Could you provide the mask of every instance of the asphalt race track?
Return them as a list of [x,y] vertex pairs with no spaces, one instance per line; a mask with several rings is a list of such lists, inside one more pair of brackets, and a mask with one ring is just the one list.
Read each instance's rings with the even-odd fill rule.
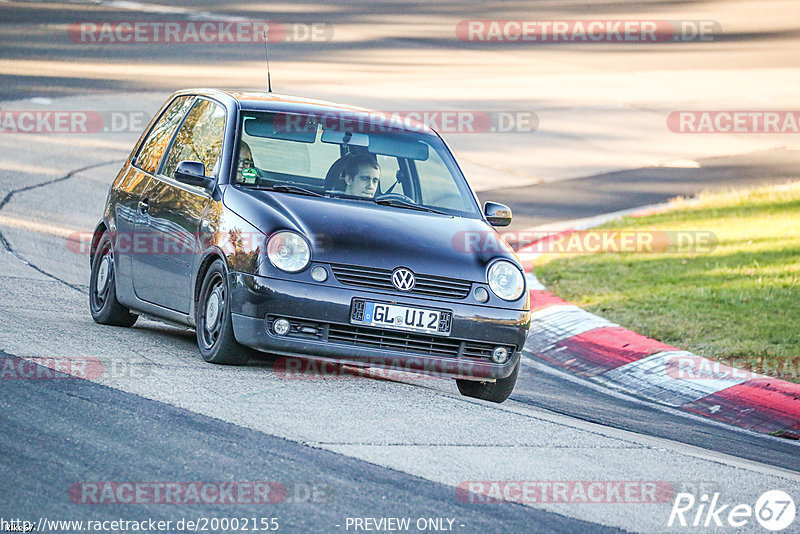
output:
[[[0,361],[72,359],[94,362],[103,370],[90,378],[0,379],[0,519],[196,521],[200,518],[277,518],[282,532],[353,532],[356,518],[411,518],[411,531],[446,529],[458,532],[682,532],[693,529],[667,526],[673,495],[652,502],[472,503],[456,488],[470,481],[651,482],[698,495],[719,492],[724,503],[754,503],[764,491],[780,489],[800,498],[800,450],[797,443],[747,432],[608,391],[526,358],[513,396],[501,406],[460,397],[453,381],[431,378],[383,378],[336,370],[335,376],[286,378],[265,358],[236,369],[203,363],[193,332],[141,318],[132,330],[96,325],[87,310],[88,255],[75,247],[76,232],[90,232],[99,218],[110,183],[145,125],[121,127],[119,132],[41,134],[0,132]],[[282,91],[387,109],[535,110],[541,123],[537,133],[445,134],[483,200],[506,202],[515,210],[514,230],[637,207],[708,188],[796,180],[800,154],[792,139],[763,136],[688,139],[652,128],[652,119],[682,106],[675,87],[683,87],[694,106],[787,108],[796,85],[798,30],[780,25],[793,16],[758,18],[737,2],[698,2],[681,10],[656,3],[549,3],[534,14],[532,6],[485,3],[455,7],[402,2],[378,5],[371,2],[231,5],[212,1],[163,5],[126,2],[0,2],[0,110],[89,110],[131,118],[153,113],[172,90],[197,85],[262,87],[262,50],[252,45],[80,45],[66,36],[70,23],[86,20],[208,20],[247,17],[294,22],[318,21],[335,27],[334,38],[320,43],[279,43],[274,47],[273,78]],[[732,30],[705,52],[697,44],[677,45],[653,59],[637,50],[554,45],[536,49],[460,42],[452,38],[454,25],[465,18],[581,18],[719,19]],[[279,498],[272,504],[190,503],[86,504],[74,489],[98,483],[272,483]],[[774,85],[731,83],[745,63]],[[661,88],[645,96],[636,85],[664,79]],[[630,80],[610,89],[600,83],[605,77]],[[572,89],[559,101],[559,82]],[[754,521],[739,531],[762,531]],[[51,526],[45,532],[79,531]],[[519,63],[537,67],[520,73]],[[618,127],[622,115],[630,129]]]

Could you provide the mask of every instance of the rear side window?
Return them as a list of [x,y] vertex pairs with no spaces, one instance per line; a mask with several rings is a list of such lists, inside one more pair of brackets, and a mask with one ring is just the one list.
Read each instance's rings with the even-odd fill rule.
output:
[[202,162],[205,166],[207,176],[214,176],[221,154],[224,137],[225,119],[225,111],[223,107],[213,102],[206,100],[198,100],[184,122],[166,159],[162,174],[168,177],[173,177],[179,162],[187,160]]
[[148,173],[154,174],[158,168],[159,163],[171,139],[182,119],[190,107],[194,97],[188,96],[181,96],[174,100],[153,128],[142,146],[136,159],[135,165]]

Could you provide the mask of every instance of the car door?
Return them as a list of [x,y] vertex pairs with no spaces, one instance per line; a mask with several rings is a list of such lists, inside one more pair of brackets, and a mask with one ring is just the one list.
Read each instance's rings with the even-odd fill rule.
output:
[[162,112],[139,147],[124,175],[113,187],[113,211],[115,234],[115,258],[117,277],[117,290],[119,299],[134,305],[132,283],[132,258],[136,251],[134,239],[137,220],[143,215],[140,211],[139,203],[143,194],[147,190],[174,135],[187,113],[190,109],[195,97],[187,94],[175,98],[164,107]]
[[193,263],[201,248],[199,241],[199,229],[204,211],[212,198],[205,189],[175,181],[175,171],[180,161],[198,161],[204,164],[207,176],[217,177],[225,130],[225,107],[211,100],[198,97],[174,138],[156,176],[151,181],[140,201],[145,215],[137,219],[136,234],[146,250],[134,256],[134,287],[138,298],[165,308],[183,313],[190,312]]

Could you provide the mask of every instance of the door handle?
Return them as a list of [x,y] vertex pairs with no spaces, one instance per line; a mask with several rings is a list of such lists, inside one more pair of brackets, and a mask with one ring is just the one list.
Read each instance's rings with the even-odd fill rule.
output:
[[143,199],[138,202],[138,205],[140,213],[144,214],[148,211],[149,207],[149,203],[148,199]]

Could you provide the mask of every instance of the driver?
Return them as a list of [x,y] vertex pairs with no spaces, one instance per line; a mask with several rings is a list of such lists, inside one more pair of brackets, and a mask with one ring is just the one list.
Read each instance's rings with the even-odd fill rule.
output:
[[373,198],[377,190],[380,180],[380,168],[374,155],[370,154],[360,154],[346,158],[343,173],[346,186],[344,193],[350,195]]

